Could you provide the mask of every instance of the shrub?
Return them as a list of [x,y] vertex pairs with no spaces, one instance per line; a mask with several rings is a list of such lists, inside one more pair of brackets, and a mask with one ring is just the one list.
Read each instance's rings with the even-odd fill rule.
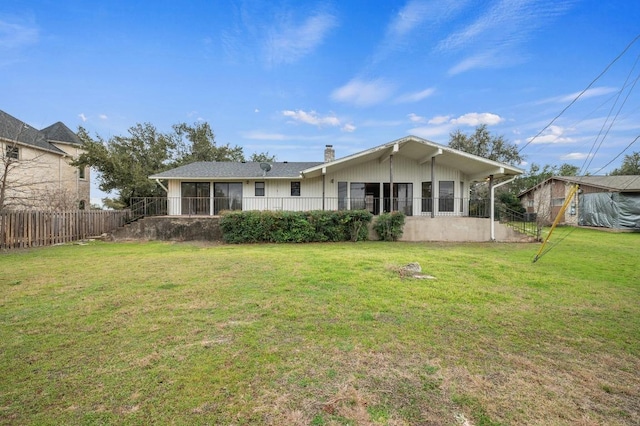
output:
[[241,243],[272,242],[279,243],[296,242],[355,241],[368,240],[368,224],[372,218],[372,214],[367,211],[311,211],[307,212],[269,211],[229,211],[223,213],[220,220],[220,227],[222,232],[223,240],[228,243]]
[[398,211],[390,213],[385,213],[379,216],[378,217],[373,226],[374,229],[378,235],[380,240],[387,241],[397,241],[402,236],[405,219],[405,215],[401,212]]

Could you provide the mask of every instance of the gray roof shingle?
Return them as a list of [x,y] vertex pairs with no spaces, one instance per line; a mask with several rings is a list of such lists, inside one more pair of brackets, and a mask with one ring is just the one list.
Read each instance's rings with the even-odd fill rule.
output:
[[52,125],[45,128],[41,130],[41,131],[49,141],[54,142],[59,142],[71,144],[76,145],[80,145],[83,143],[74,132],[68,128],[65,124],[61,122],[57,122]]
[[265,173],[261,168],[259,162],[195,162],[166,171],[154,174],[149,178],[158,179],[172,178],[175,179],[185,179],[196,178],[200,179],[217,178],[229,178],[248,179],[263,178],[267,179],[280,178],[296,178],[300,177],[300,172],[306,169],[322,164],[322,162],[270,162],[271,170]]
[[[15,141],[41,149],[60,154],[65,154],[65,152],[49,142],[50,139],[44,131],[40,131],[32,127],[20,120],[0,110],[0,137],[11,141]],[[79,139],[74,135],[77,142],[69,140],[71,136],[67,134],[67,131],[73,134],[63,123],[57,123],[45,129],[58,137],[63,137],[67,139],[60,142],[75,143],[81,143]]]

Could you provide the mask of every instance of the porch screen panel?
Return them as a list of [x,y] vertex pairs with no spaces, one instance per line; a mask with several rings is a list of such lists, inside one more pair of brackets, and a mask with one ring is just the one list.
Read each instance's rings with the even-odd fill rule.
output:
[[454,212],[454,181],[439,181],[439,212]]
[[181,182],[181,206],[183,215],[210,215],[210,184],[207,182]]

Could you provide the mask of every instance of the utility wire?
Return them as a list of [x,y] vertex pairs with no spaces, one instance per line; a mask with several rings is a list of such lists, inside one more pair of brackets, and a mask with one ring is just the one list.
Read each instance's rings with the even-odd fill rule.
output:
[[[633,67],[628,76],[623,87],[619,92],[618,96],[607,117],[593,145],[591,150],[585,159],[582,170],[584,175],[590,166],[596,154],[599,150],[606,137],[616,121],[621,111],[638,81],[640,79],[640,75],[637,76],[633,82],[619,108],[603,135],[602,132],[607,122],[608,122],[614,107],[618,102],[627,83],[640,57],[640,55],[636,60]],[[594,152],[593,149],[599,137],[600,138],[600,142]]]
[[638,34],[613,61],[609,63],[603,71],[594,79],[590,82],[588,86],[579,93],[572,101],[541,130],[532,138],[525,144],[519,149],[518,153],[522,152],[524,149],[536,139],[547,129],[579,99],[588,89],[607,72],[631,47],[639,38],[640,40],[640,34]]

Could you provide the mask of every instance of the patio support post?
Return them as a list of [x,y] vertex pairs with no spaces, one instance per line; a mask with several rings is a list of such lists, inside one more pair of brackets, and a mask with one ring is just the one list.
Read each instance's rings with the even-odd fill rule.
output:
[[324,212],[325,208],[325,192],[326,178],[326,174],[323,174],[322,177],[322,209]]
[[499,187],[509,183],[515,180],[515,177],[505,181],[499,183],[494,186],[493,183],[494,176],[490,174],[489,179],[490,201],[490,235],[491,241],[495,241],[495,222],[494,218],[495,210],[495,189]]

